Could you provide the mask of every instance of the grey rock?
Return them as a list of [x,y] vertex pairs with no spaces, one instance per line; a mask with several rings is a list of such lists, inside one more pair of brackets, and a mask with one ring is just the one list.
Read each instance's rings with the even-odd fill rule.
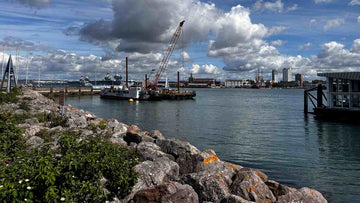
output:
[[34,118],[25,119],[25,123],[32,125],[40,123],[39,122],[39,120],[38,119],[34,117]]
[[157,159],[162,157],[166,157],[173,161],[176,159],[172,156],[173,155],[167,154],[161,151],[159,145],[158,147],[155,143],[149,142],[141,142],[137,147],[138,150],[140,155],[140,161],[146,161],[148,160],[153,161]]
[[278,203],[298,202],[315,203],[327,203],[327,200],[323,197],[321,193],[315,190],[305,187],[293,192],[291,192],[285,195],[279,196],[278,201]]
[[187,142],[180,141],[175,139],[159,139],[155,140],[155,142],[160,147],[162,151],[175,157],[176,162],[179,164],[180,168],[180,174],[184,174],[196,172],[200,170],[202,165],[201,165],[204,158],[199,154],[201,153],[198,149]]
[[254,203],[254,202],[246,200],[238,196],[230,194],[230,195],[225,196],[220,202],[221,203]]
[[158,130],[152,130],[151,132],[150,130],[149,136],[155,139],[165,139],[165,138],[162,133]]
[[207,150],[201,153],[205,156],[204,154],[209,154],[208,158],[205,158],[202,164],[201,171],[194,173],[182,175],[181,180],[185,183],[191,185],[198,194],[201,201],[207,201],[218,202],[223,199],[226,195],[230,194],[229,186],[232,184],[232,178],[241,167],[225,162],[223,162],[217,159],[216,155],[214,155],[212,150]]
[[234,180],[230,188],[232,194],[239,196],[247,200],[252,201],[260,202],[265,201],[269,201],[273,202],[277,200],[276,199],[272,192],[270,190],[259,175],[257,175],[256,171],[247,168],[243,168],[238,171],[233,179],[235,179]]
[[26,111],[22,109],[19,109],[15,110],[14,114],[17,115],[22,115],[26,113]]
[[285,195],[291,192],[297,191],[296,190],[296,189],[283,185],[277,182],[272,180],[269,180],[265,182],[265,183],[273,193],[276,198],[278,199],[279,196]]
[[35,149],[41,146],[44,142],[45,141],[41,138],[36,136],[33,136],[29,138],[26,142],[26,143],[29,147],[31,149]]
[[175,182],[168,182],[164,184],[157,186],[153,188],[145,189],[139,191],[134,195],[133,202],[138,203],[155,203],[159,202],[166,203],[197,203],[199,202],[198,197],[195,191],[188,185],[183,185],[179,183]]
[[136,143],[137,144],[141,142],[142,140],[142,138],[141,134],[137,133],[139,132],[133,131],[128,131],[124,137],[123,139],[128,143],[129,146],[131,142],[132,143]]
[[177,163],[165,157],[160,157],[162,158],[157,159],[154,161],[147,161],[140,163],[135,166],[135,171],[139,174],[138,183],[134,186],[133,191],[138,191],[138,190],[163,184],[165,182],[178,179],[179,171],[179,167]]
[[27,139],[28,138],[36,135],[36,133],[37,133],[44,127],[42,127],[38,125],[30,125],[29,128],[26,128],[24,135]]
[[120,146],[124,146],[123,147],[127,146],[127,144],[123,139],[123,138],[115,136],[112,136],[109,140],[110,142]]

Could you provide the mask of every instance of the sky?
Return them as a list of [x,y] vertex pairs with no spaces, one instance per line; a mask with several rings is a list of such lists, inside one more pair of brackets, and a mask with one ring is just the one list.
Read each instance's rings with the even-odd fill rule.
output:
[[44,0],[0,0],[0,66],[7,61],[11,53],[20,78],[24,80],[28,66],[28,78],[56,79],[77,80],[83,75],[93,79],[100,79],[107,73],[125,74],[125,57],[129,57],[129,71],[131,79],[142,80],[145,74],[151,74],[153,69],[158,69],[165,50],[180,21],[185,20],[182,32],[174,52],[171,57],[164,75],[171,80],[176,78],[176,72],[180,70],[182,78],[188,78],[191,72],[196,77],[215,78],[219,80],[234,79],[254,79],[256,69],[260,69],[264,72],[265,78],[270,79],[272,69],[278,69],[280,79],[283,68],[292,68],[292,72],[304,74],[305,80],[318,79],[317,72],[360,71],[360,0],[303,0],[299,1],[283,0],[215,0],[211,1],[195,0]]

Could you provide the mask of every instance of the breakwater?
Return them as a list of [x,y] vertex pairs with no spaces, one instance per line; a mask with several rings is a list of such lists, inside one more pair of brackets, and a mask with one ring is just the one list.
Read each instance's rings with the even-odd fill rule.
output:
[[[315,190],[307,188],[295,189],[268,179],[266,175],[258,170],[248,168],[222,161],[213,150],[207,150],[201,151],[189,143],[170,138],[156,130],[150,132],[144,131],[133,125],[129,126],[114,119],[105,120],[97,117],[92,113],[70,106],[66,106],[65,111],[68,127],[61,130],[69,129],[78,130],[84,139],[98,133],[106,135],[106,139],[115,144],[138,150],[141,162],[134,167],[139,176],[138,181],[129,195],[121,200],[117,199],[113,201],[126,202],[130,201],[138,202],[237,202],[326,202],[323,196]],[[59,112],[59,107],[56,103],[33,91],[27,89],[22,97],[32,98],[28,105],[30,114],[35,114],[41,112]],[[20,126],[25,129],[24,135],[30,144],[40,146],[45,142],[35,135],[41,130],[48,127],[35,119],[30,119]],[[1,112],[12,111],[16,114],[22,114],[24,110],[19,108],[19,104],[6,104],[1,106]],[[94,126],[100,126],[95,132]],[[61,128],[57,126],[52,128]]]

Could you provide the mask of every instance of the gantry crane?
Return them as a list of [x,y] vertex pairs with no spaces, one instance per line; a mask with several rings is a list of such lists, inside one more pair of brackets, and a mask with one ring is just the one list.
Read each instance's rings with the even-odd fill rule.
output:
[[167,66],[169,58],[174,50],[177,42],[181,34],[181,32],[183,25],[185,21],[181,21],[175,32],[170,41],[169,44],[168,48],[164,51],[164,55],[161,62],[160,66],[157,72],[154,80],[152,86],[155,90],[158,89],[158,86],[157,86],[160,79]]

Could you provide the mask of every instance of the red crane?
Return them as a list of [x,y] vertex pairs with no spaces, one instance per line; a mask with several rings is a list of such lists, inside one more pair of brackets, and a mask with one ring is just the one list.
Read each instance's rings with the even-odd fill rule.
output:
[[175,48],[177,42],[180,36],[183,25],[185,21],[181,21],[175,32],[170,41],[169,44],[168,48],[164,51],[164,56],[161,62],[160,67],[157,72],[153,84],[154,89],[158,89],[157,85],[161,77],[161,76],[165,70],[168,63],[168,60]]

